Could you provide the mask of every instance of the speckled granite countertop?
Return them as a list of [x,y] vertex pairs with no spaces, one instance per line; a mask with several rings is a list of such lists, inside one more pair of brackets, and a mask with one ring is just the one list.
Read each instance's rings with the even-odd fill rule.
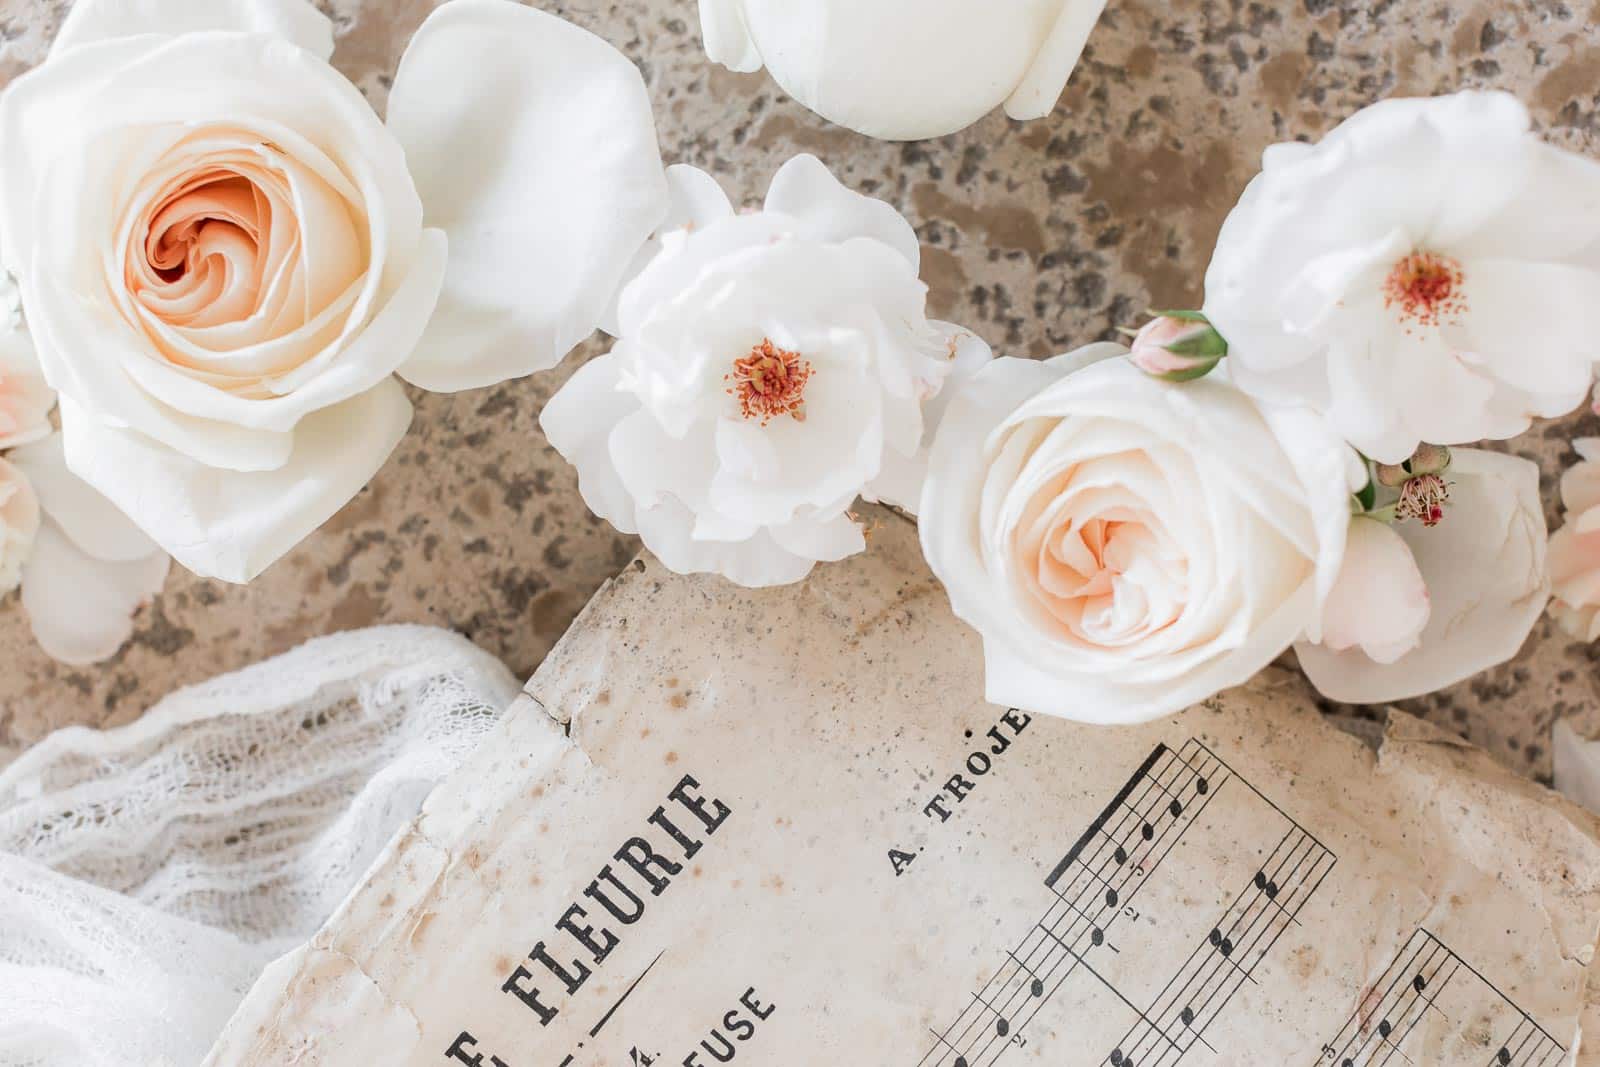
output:
[[[1600,158],[1600,2],[1593,0],[1114,0],[1056,114],[1024,125],[995,114],[958,136],[909,145],[874,142],[828,125],[783,96],[764,75],[733,75],[704,60],[694,0],[537,0],[607,39],[642,64],[655,101],[665,157],[714,171],[729,189],[754,199],[781,162],[800,150],[822,155],[848,183],[896,203],[919,227],[935,314],[978,329],[1004,354],[1046,356],[1105,336],[1149,306],[1195,305],[1213,237],[1267,143],[1326,130],[1350,112],[1379,98],[1489,85],[1517,92],[1553,141]],[[598,585],[628,560],[638,546],[586,512],[573,475],[537,431],[539,409],[579,363],[604,349],[597,338],[555,372],[451,397],[412,392],[418,412],[412,433],[371,486],[323,529],[247,589],[200,579],[175,569],[162,596],[142,615],[132,644],[105,666],[81,671],[54,665],[34,646],[15,594],[0,603],[0,761],[58,725],[124,723],[172,688],[281,652],[312,636],[387,621],[451,626],[529,675]],[[1570,642],[1545,620],[1513,663],[1407,707],[1485,746],[1508,764],[1543,779],[1549,772],[1548,734],[1553,717],[1571,715],[1585,732],[1600,733],[1600,649]],[[340,33],[334,61],[381,109],[398,55],[434,0],[321,0]],[[42,59],[67,0],[0,0],[0,82]],[[1600,421],[1587,414],[1541,428],[1512,447],[1542,463],[1550,521],[1557,521],[1555,486],[1573,434],[1600,434]]]

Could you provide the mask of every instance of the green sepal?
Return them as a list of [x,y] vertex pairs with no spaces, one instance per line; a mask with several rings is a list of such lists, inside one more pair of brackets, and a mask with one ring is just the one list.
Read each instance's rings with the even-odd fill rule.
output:
[[1377,487],[1375,480],[1369,475],[1366,486],[1356,494],[1355,498],[1360,507],[1360,511],[1364,513],[1372,511],[1376,503]]

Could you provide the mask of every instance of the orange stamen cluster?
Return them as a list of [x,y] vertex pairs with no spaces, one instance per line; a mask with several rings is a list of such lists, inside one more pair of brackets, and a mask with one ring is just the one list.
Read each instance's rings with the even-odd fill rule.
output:
[[738,400],[743,418],[759,419],[764,427],[779,416],[788,415],[798,421],[805,420],[804,393],[806,385],[813,373],[813,366],[797,353],[780,348],[767,338],[747,355],[735,361],[732,372],[723,379],[731,383],[726,392]]
[[1385,307],[1400,309],[1402,318],[1426,327],[1434,327],[1459,315],[1467,307],[1462,293],[1463,273],[1454,260],[1429,252],[1416,252],[1399,261],[1386,279],[1384,287]]

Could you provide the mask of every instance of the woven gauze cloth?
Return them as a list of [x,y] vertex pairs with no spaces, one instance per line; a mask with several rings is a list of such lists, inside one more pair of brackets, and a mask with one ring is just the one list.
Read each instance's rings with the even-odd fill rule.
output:
[[79,728],[58,731],[0,773],[0,1066],[185,1067],[197,1064],[265,964],[310,936],[342,900],[398,828],[414,816],[427,792],[477,745],[518,692],[517,682],[500,662],[452,633],[424,627],[386,627],[323,638],[267,662],[172,694],[128,727],[103,732]]

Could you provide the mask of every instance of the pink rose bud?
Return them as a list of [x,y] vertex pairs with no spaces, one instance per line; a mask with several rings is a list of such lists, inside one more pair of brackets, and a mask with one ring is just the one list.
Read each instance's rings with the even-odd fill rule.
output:
[[1171,382],[1191,381],[1209,374],[1228,352],[1227,342],[1199,312],[1162,312],[1134,336],[1129,356],[1134,365],[1149,375]]

